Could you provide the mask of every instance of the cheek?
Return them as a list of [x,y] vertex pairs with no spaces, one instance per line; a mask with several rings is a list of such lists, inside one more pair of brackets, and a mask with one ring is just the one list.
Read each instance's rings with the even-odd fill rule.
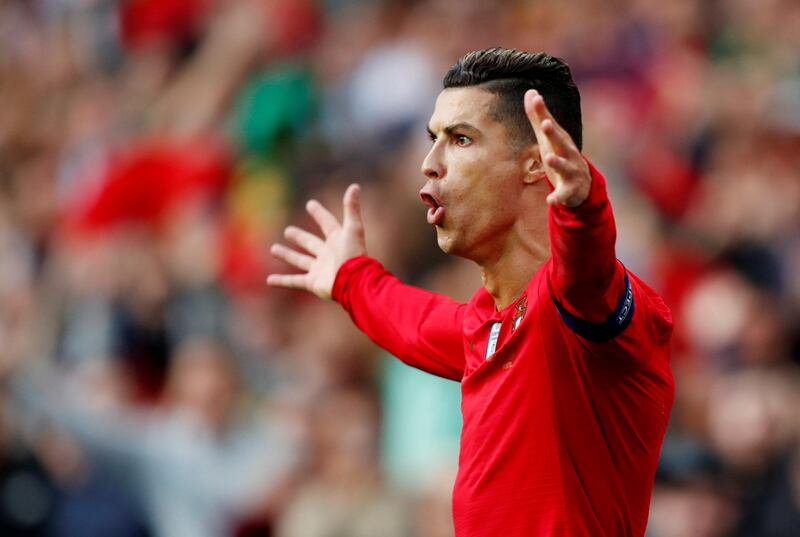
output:
[[510,192],[505,178],[491,173],[495,170],[479,170],[476,174],[466,185],[461,193],[466,205],[476,212],[475,216],[480,217],[489,214],[494,214],[508,209],[511,197],[516,194]]
[[450,193],[450,201],[459,220],[470,226],[514,212],[514,198],[519,196],[519,192],[514,188],[514,174],[517,170],[504,159],[493,158],[487,151],[477,151],[473,154],[464,154],[450,161],[449,173],[443,180],[443,185]]
[[484,191],[489,189],[491,182],[487,180],[487,173],[491,170],[488,170],[482,161],[471,159],[464,159],[453,165],[450,171],[444,180],[444,184],[450,191],[452,196],[460,202],[472,203],[484,197],[485,195]]
[[463,247],[476,241],[481,242],[488,238],[501,234],[503,229],[507,227],[507,214],[503,206],[503,201],[497,190],[486,184],[473,184],[469,190],[462,193],[461,198],[455,206],[447,233],[448,237],[459,244],[465,241]]

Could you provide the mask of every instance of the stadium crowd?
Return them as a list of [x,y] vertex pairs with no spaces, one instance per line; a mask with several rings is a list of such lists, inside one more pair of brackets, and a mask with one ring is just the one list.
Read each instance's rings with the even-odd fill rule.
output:
[[264,285],[267,272],[282,268],[267,252],[287,223],[309,221],[302,208],[310,196],[336,208],[346,184],[361,181],[369,252],[406,280],[466,301],[481,282],[474,266],[439,253],[417,194],[423,179],[418,169],[429,143],[424,129],[445,71],[463,52],[496,45],[554,53],[570,63],[583,96],[585,152],[608,177],[619,231],[618,257],[665,295],[676,320],[673,361],[678,391],[652,501],[648,537],[791,537],[800,531],[800,50],[800,4],[795,0],[546,0],[487,2],[478,0],[0,0],[0,534],[9,536],[318,537],[446,537],[453,534],[449,500],[459,435],[458,385],[426,377],[393,362],[356,330],[339,306]]

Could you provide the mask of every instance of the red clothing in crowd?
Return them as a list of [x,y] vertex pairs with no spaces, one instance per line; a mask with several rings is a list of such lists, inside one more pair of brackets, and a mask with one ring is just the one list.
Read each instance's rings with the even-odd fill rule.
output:
[[669,342],[672,329],[671,314],[659,296],[615,259],[616,230],[604,179],[592,166],[591,196],[578,207],[553,206],[549,210],[551,257],[534,275],[517,301],[499,312],[487,290],[479,289],[468,304],[459,304],[443,296],[403,284],[370,257],[351,258],[337,274],[332,296],[348,310],[358,327],[382,347],[414,367],[461,382],[463,425],[458,474],[454,488],[453,511],[457,537],[644,536],[655,471],[673,399],[674,384],[669,364]]

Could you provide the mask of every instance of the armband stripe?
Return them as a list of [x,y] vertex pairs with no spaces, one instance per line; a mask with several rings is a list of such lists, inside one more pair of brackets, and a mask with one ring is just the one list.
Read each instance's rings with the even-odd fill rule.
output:
[[625,271],[624,278],[625,288],[615,309],[603,323],[593,323],[577,318],[564,308],[553,294],[550,295],[562,319],[569,328],[578,335],[592,342],[606,342],[612,340],[623,332],[631,322],[634,314],[634,297],[627,271]]

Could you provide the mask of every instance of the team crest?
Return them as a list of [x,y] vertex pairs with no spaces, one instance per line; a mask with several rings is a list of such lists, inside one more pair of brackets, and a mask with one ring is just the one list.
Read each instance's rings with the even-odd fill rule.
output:
[[514,314],[512,318],[512,332],[516,330],[520,324],[526,312],[527,308],[527,294],[519,300],[515,306],[515,310]]

